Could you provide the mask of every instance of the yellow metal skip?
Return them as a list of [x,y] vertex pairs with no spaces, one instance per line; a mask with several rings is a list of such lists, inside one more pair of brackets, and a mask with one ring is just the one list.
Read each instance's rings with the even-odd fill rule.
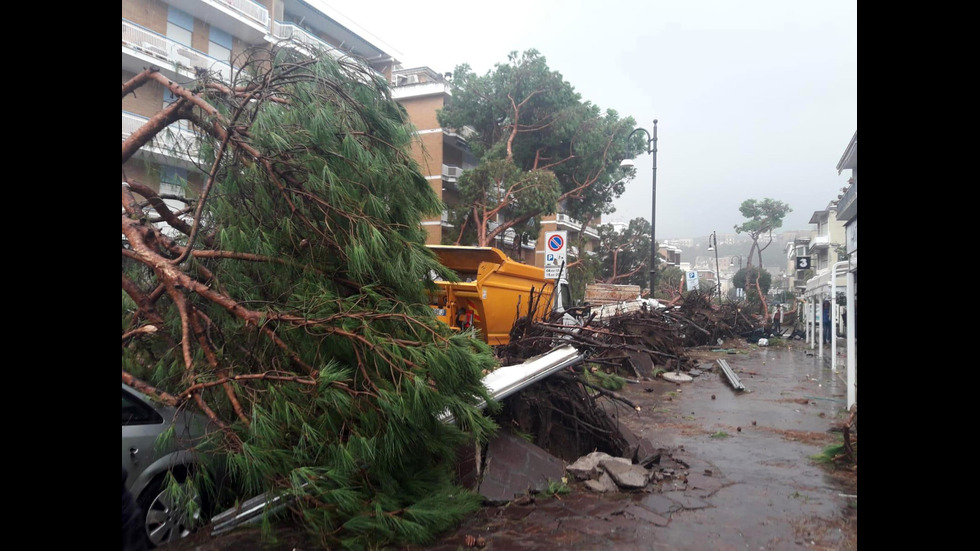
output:
[[497,248],[489,247],[467,247],[428,245],[437,255],[441,264],[454,271],[462,281],[457,283],[440,280],[434,281],[439,289],[430,296],[430,304],[441,321],[460,330],[475,326],[486,342],[491,345],[503,345],[509,343],[509,335],[514,323],[518,317],[527,315],[532,296],[536,307],[533,316],[534,321],[542,320],[550,310],[554,281],[544,278],[544,269],[514,261]]

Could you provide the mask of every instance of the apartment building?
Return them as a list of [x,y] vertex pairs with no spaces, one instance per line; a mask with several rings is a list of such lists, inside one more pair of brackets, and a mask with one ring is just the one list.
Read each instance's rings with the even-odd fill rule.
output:
[[[812,268],[809,255],[808,254],[809,246],[812,236],[796,235],[792,240],[786,244],[786,254],[787,260],[786,273],[789,274],[788,288],[793,290],[797,296],[802,296],[806,288],[807,274],[812,274]],[[799,262],[799,258],[806,258],[805,262]]]
[[851,175],[837,202],[837,218],[845,223],[845,250],[848,260],[846,295],[846,323],[851,324],[846,328],[847,338],[847,358],[846,369],[848,385],[847,404],[849,408],[856,404],[857,383],[856,378],[857,367],[856,358],[856,349],[858,318],[857,295],[857,153],[857,131],[855,131],[836,167],[839,175],[845,170],[851,170]]
[[[404,69],[399,67],[391,75],[392,95],[405,109],[418,135],[418,139],[413,145],[412,155],[437,196],[450,208],[458,203],[458,179],[464,171],[476,167],[478,161],[471,153],[463,132],[440,127],[436,114],[451,100],[451,88],[447,79],[451,74],[440,74],[428,67]],[[457,229],[449,221],[448,210],[444,210],[440,217],[422,221],[427,231],[427,244],[445,244],[455,242]]]
[[839,251],[844,243],[844,223],[837,219],[836,199],[824,209],[814,212],[809,222],[814,225],[815,236],[808,242],[807,253],[811,258],[812,266],[818,275],[828,271],[832,265],[840,260]]
[[[447,205],[454,205],[458,199],[456,183],[462,172],[477,165],[462,133],[440,127],[436,114],[452,96],[446,76],[426,67],[404,69],[392,56],[327,13],[328,8],[297,0],[122,0],[122,83],[149,67],[156,67],[167,77],[187,87],[193,87],[199,70],[209,70],[228,82],[234,78],[236,62],[251,46],[283,43],[303,51],[326,50],[333,56],[355,58],[391,83],[393,97],[404,107],[419,136],[411,152],[438,197]],[[165,200],[172,209],[180,210],[185,204],[174,197],[192,197],[202,188],[204,175],[194,162],[195,136],[185,124],[174,124],[167,133],[145,147],[123,166],[124,179],[141,183],[172,199]],[[570,260],[595,248],[598,241],[597,220],[588,229],[567,215],[559,205],[558,213],[544,219],[540,236],[516,236],[512,230],[499,237],[496,245],[514,258],[543,267],[545,231],[568,230],[570,243],[576,243],[582,233],[590,240],[581,254],[576,244],[569,248]],[[122,116],[123,140],[174,99],[168,89],[154,83],[123,99]],[[427,232],[427,243],[436,244],[456,241],[446,210],[440,216],[423,222]]]
[[[338,57],[353,57],[388,80],[399,61],[316,7],[301,0],[122,0],[122,83],[147,68],[156,67],[172,81],[191,88],[197,79],[197,71],[209,70],[229,82],[234,76],[237,61],[250,46],[288,42],[289,46],[308,52],[313,48],[326,50]],[[196,195],[203,182],[203,174],[194,164],[194,137],[187,127],[176,124],[164,135],[145,147],[123,166],[124,178],[141,183],[163,194],[186,197]],[[170,91],[155,83],[140,88],[137,93],[124,97],[122,103],[122,132],[124,140],[164,106],[174,100]],[[182,201],[170,199],[166,202],[172,207],[183,207]]]

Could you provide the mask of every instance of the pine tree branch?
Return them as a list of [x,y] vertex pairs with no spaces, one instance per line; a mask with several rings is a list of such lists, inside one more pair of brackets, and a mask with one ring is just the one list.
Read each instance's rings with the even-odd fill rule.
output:
[[125,370],[122,370],[122,383],[123,383],[142,393],[155,397],[172,407],[176,407],[180,404],[178,398],[164,391],[160,390],[149,384],[136,378]]
[[[201,317],[196,311],[191,314],[190,320],[198,340],[198,343],[204,353],[207,360],[212,369],[216,370],[221,377],[227,378],[228,370],[219,366],[218,360],[201,324]],[[230,384],[226,383],[222,386],[235,412],[246,427],[250,426],[249,419],[244,413],[241,405],[233,389]]]
[[162,220],[179,231],[187,235],[191,233],[191,226],[174,214],[154,190],[142,184],[131,181],[127,181],[129,188],[136,193],[144,197],[157,212]]
[[[275,371],[255,374],[227,375],[213,381],[197,383],[184,390],[181,394],[189,396],[191,393],[211,387],[227,385],[231,382],[248,381],[256,381],[254,380],[268,381],[291,382],[311,386],[316,386],[317,382],[315,380],[296,375],[277,375]],[[335,382],[331,385],[341,388],[348,388],[343,383]]]

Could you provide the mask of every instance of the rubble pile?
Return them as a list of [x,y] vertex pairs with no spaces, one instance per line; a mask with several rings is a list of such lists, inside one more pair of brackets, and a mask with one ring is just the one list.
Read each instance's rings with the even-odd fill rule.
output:
[[686,465],[673,459],[669,453],[663,450],[646,463],[635,463],[629,458],[611,455],[598,451],[582,456],[566,467],[567,473],[580,481],[584,481],[584,486],[594,493],[603,493],[644,490],[651,486],[658,486],[665,481],[676,480],[681,483],[686,482]]
[[564,325],[559,314],[544,322],[534,322],[525,317],[520,319],[514,324],[509,345],[497,349],[497,356],[505,366],[549,351],[559,339],[586,353],[590,362],[627,377],[651,378],[663,371],[686,371],[696,367],[695,362],[688,357],[687,349],[700,346],[714,346],[720,341],[759,329],[760,323],[745,312],[744,303],[726,302],[719,307],[711,303],[711,293],[695,291],[687,294],[674,305],[666,308],[644,308],[638,311],[605,318],[598,322],[588,308],[581,308],[576,311],[582,321],[581,325]]
[[606,317],[597,322],[595,314],[584,308],[573,313],[580,317],[581,324],[567,325],[559,313],[544,321],[532,321],[525,317],[516,321],[510,336],[510,343],[495,350],[502,365],[516,364],[549,351],[559,344],[570,344],[586,356],[585,362],[524,389],[518,394],[506,400],[497,420],[500,425],[514,428],[554,455],[569,461],[596,450],[615,456],[624,455],[629,447],[610,408],[624,407],[634,409],[634,405],[615,392],[615,387],[605,384],[611,379],[634,381],[654,378],[663,373],[689,372],[698,368],[698,362],[688,351],[690,347],[713,345],[751,327],[751,319],[743,315],[737,303],[728,303],[719,308],[711,303],[711,294],[694,292],[687,294],[681,303],[665,308],[654,308],[647,306],[630,313]]

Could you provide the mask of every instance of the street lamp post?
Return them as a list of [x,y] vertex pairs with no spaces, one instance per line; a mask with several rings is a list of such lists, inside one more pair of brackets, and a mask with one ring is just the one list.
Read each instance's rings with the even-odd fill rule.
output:
[[651,253],[650,276],[650,298],[655,298],[656,270],[657,246],[655,238],[656,196],[657,152],[657,129],[658,119],[653,119],[653,131],[652,135],[643,128],[637,128],[632,131],[628,137],[627,142],[631,140],[634,134],[638,132],[642,132],[647,135],[646,142],[646,152],[652,154],[652,200],[651,223]]
[[713,231],[711,236],[709,238],[709,242],[708,251],[714,250],[715,254],[716,262],[716,282],[718,298],[720,303],[722,299],[721,293],[720,276],[717,241],[716,232]]

